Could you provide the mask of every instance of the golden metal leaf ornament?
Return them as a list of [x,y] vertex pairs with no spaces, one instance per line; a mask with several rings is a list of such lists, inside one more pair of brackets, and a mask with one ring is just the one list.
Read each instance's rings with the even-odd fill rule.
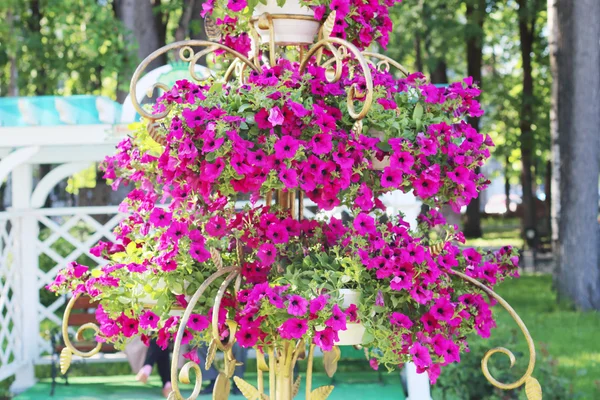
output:
[[334,386],[330,385],[328,386],[323,386],[316,389],[312,391],[310,396],[310,400],[323,400],[327,399],[329,395],[330,395],[334,388]]
[[195,378],[201,380],[201,371],[197,366],[194,362],[189,362],[184,365],[179,374],[179,380],[181,383],[188,384],[190,383],[189,375],[190,369],[194,369],[196,373],[196,374],[200,374],[199,378]]
[[337,365],[339,360],[341,356],[341,352],[338,346],[333,346],[332,350],[324,352],[323,356],[323,360],[324,366],[326,372],[329,377],[333,377],[337,369]]
[[215,339],[212,339],[209,345],[209,347],[207,353],[207,357],[205,361],[205,368],[206,370],[210,369],[211,366],[215,358],[216,354],[216,344]]
[[217,377],[214,388],[213,393],[213,400],[227,400],[229,396],[230,390],[230,380],[225,374],[221,372]]
[[166,133],[161,124],[157,122],[154,122],[150,121],[147,125],[147,130],[150,137],[157,143],[163,146],[166,146],[166,139],[165,135]]
[[525,384],[525,392],[528,400],[542,400],[542,390],[541,386],[537,380],[538,379],[536,379],[532,377],[528,377]]
[[336,17],[336,12],[335,10],[331,12],[326,20],[323,25],[323,37],[325,38],[329,38],[334,30]]
[[234,375],[233,379],[236,385],[244,397],[249,400],[260,400],[260,395],[259,390],[252,385],[246,381]]
[[62,349],[60,356],[60,362],[59,362],[61,374],[65,375],[70,366],[72,358],[72,352],[66,347]]
[[296,397],[296,396],[299,392],[300,387],[301,383],[301,377],[299,374],[296,380],[293,385],[292,390],[292,398]]
[[355,122],[352,129],[352,132],[358,135],[362,134],[363,128],[363,124],[362,120],[359,120]]
[[440,254],[443,250],[445,246],[446,242],[444,241],[439,241],[441,242],[436,243],[431,246],[429,246],[429,251],[430,249],[431,254],[435,256]]
[[220,40],[222,35],[221,29],[217,26],[215,22],[210,16],[206,16],[204,20],[204,28],[208,39],[216,42]]
[[257,365],[258,369],[259,369],[264,372],[268,372],[269,371],[269,367],[266,362],[265,359],[263,351],[257,350],[256,355]]

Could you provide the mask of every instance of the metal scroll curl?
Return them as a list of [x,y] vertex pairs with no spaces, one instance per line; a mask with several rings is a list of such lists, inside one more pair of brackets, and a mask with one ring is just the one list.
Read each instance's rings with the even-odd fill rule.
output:
[[[302,61],[300,65],[299,72],[302,74],[305,70],[311,58],[326,47],[332,53],[333,59],[327,61],[322,65],[327,66],[334,64],[335,66],[333,77],[327,77],[330,82],[337,82],[341,77],[344,61],[353,56],[362,71],[362,75],[365,81],[365,91],[361,90],[356,83],[352,84],[347,93],[347,105],[350,116],[355,120],[361,120],[366,116],[373,102],[374,91],[372,75],[367,61],[358,48],[348,41],[334,37],[325,37],[310,48]],[[354,103],[357,98],[362,99],[362,108],[357,113]]]
[[[62,374],[65,374],[68,370],[71,363],[72,355],[76,355],[85,358],[91,357],[100,352],[102,346],[102,342],[97,342],[96,346],[91,350],[86,352],[79,351],[72,343],[69,337],[68,326],[69,328],[68,321],[73,307],[81,295],[81,292],[71,298],[67,305],[63,316],[62,325],[62,334],[65,346],[65,348],[61,351],[60,360],[60,369]],[[96,335],[100,333],[99,327],[93,323],[86,323],[78,328],[76,334],[76,338],[81,341],[84,330],[92,329]]]
[[197,363],[191,361],[186,364],[179,375],[177,362],[181,349],[181,345],[184,333],[186,327],[192,312],[195,306],[208,287],[218,278],[223,275],[228,274],[233,275],[237,274],[239,267],[229,267],[220,269],[207,278],[197,290],[189,301],[188,305],[185,310],[180,322],[174,345],[173,354],[173,361],[171,365],[171,375],[172,391],[169,396],[169,400],[180,400],[184,399],[179,388],[179,382],[186,384],[190,382],[189,377],[189,373],[190,369],[194,369],[196,377],[193,391],[191,395],[187,400],[193,400],[197,398],[201,390],[202,380],[200,369]]
[[[234,57],[237,63],[241,63],[257,72],[261,71],[250,59],[233,49],[222,44],[214,42],[201,40],[186,40],[177,42],[164,46],[150,54],[139,64],[134,73],[130,85],[130,97],[136,111],[145,118],[151,121],[156,121],[164,118],[170,113],[169,109],[156,113],[150,113],[143,108],[137,98],[136,93],[137,84],[143,74],[150,63],[160,56],[173,50],[179,49],[179,55],[182,60],[189,63],[189,73],[192,79],[198,82],[205,80],[205,78],[198,76],[195,71],[196,64],[200,58],[217,51],[222,51]],[[170,90],[165,84],[155,83],[147,90],[147,95],[151,96],[155,89],[159,88],[165,90]],[[228,80],[236,69],[229,67],[223,79]],[[204,49],[196,53],[193,47],[200,47]]]
[[483,290],[486,294],[495,299],[508,312],[518,325],[526,340],[529,351],[529,362],[526,372],[517,380],[511,383],[504,383],[499,381],[492,376],[489,370],[488,363],[491,356],[497,353],[502,353],[509,357],[511,368],[515,362],[515,356],[511,351],[503,347],[499,347],[489,350],[482,359],[482,370],[484,375],[489,382],[496,387],[505,390],[511,390],[519,387],[525,384],[526,393],[528,400],[542,400],[542,395],[541,388],[537,380],[532,377],[536,359],[535,344],[527,328],[522,320],[513,308],[500,296],[491,289],[475,279],[461,272],[453,270],[453,274]]

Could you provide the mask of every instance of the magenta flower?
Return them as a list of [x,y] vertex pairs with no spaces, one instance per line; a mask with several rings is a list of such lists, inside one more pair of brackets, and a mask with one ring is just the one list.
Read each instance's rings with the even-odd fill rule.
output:
[[482,255],[475,249],[473,248],[470,248],[463,250],[463,255],[468,265],[474,266],[479,265],[482,259]]
[[289,297],[288,302],[287,312],[291,315],[298,316],[305,316],[309,302],[301,296],[297,295],[293,295]]
[[395,153],[390,156],[390,166],[401,171],[405,173],[410,173],[412,167],[414,163],[414,158],[410,153],[402,151]]
[[[203,263],[211,258],[210,252],[206,248],[204,244],[199,242],[193,242],[190,244],[190,248],[189,252],[193,259],[200,263]],[[162,269],[166,271],[164,267]],[[173,260],[170,261],[174,262]],[[176,263],[175,266],[176,269]]]
[[407,329],[409,329],[413,326],[413,322],[411,321],[409,317],[404,314],[397,312],[393,312],[391,316],[390,317],[390,323],[393,325]]
[[330,134],[320,133],[322,134],[317,134],[313,136],[310,143],[313,153],[318,155],[327,154],[331,153],[332,147],[332,139]]
[[294,157],[299,147],[299,142],[291,136],[287,135],[281,138],[275,143],[274,147],[275,151],[275,155],[277,159],[290,159]]
[[442,298],[436,300],[434,304],[430,310],[431,315],[439,321],[444,321],[449,322],[453,318],[454,314],[454,308],[453,304],[446,299]]
[[257,342],[261,332],[258,328],[250,327],[252,328],[242,327],[236,332],[235,336],[239,345],[244,348],[249,348],[254,346]]
[[268,243],[265,243],[260,246],[258,251],[257,256],[262,262],[264,265],[269,266],[273,264],[275,260],[277,255],[277,251],[276,247],[272,244]]
[[288,231],[282,224],[272,223],[271,222],[265,235],[275,244],[287,243],[289,239]]
[[281,338],[286,339],[300,339],[306,332],[308,328],[308,324],[307,320],[303,319],[291,318],[286,321],[278,328]]
[[362,235],[373,234],[376,232],[375,222],[373,217],[361,211],[356,217],[353,222],[353,225],[356,230],[358,234]]
[[243,10],[247,5],[247,1],[245,0],[228,0],[227,6],[229,10],[230,10],[234,12],[239,12]]
[[402,177],[402,170],[389,167],[386,167],[383,172],[381,179],[381,186],[385,188],[392,187],[396,188],[400,186],[403,180]]
[[100,324],[100,330],[103,336],[104,336],[109,338],[118,335],[121,331],[121,329],[115,320],[108,320]]
[[183,334],[181,343],[182,345],[186,345],[191,342],[192,338],[193,340],[193,335],[186,329],[185,329]]
[[219,238],[223,237],[226,233],[227,228],[227,224],[226,220],[222,217],[217,215],[211,218],[208,222],[205,227],[206,232],[211,236]]
[[274,126],[282,125],[284,121],[284,117],[282,112],[280,108],[277,106],[275,106],[269,110],[269,115],[268,120],[274,128]]
[[327,326],[324,330],[320,331],[316,331],[313,339],[313,343],[317,345],[324,351],[329,351],[333,348],[334,340],[337,340],[337,336],[334,330]]
[[297,173],[295,169],[282,168],[279,173],[279,177],[284,184],[288,189],[292,189],[298,187]]
[[169,340],[171,336],[171,334],[165,326],[158,331],[157,345],[162,348],[161,349],[165,350],[168,346],[169,344]]
[[78,279],[82,277],[89,269],[89,267],[81,265],[76,262],[73,261],[68,264],[65,270],[66,270],[67,276]]
[[324,295],[320,295],[314,299],[313,298],[310,302],[310,314],[315,314],[320,311],[324,308],[327,302],[328,298],[328,296]]
[[433,196],[437,193],[439,189],[440,183],[439,181],[435,181],[425,176],[422,176],[414,181],[414,190],[416,195],[422,198],[428,198]]
[[160,318],[156,314],[149,310],[148,310],[140,317],[139,326],[144,329],[156,329]]
[[346,314],[341,310],[336,303],[332,308],[332,315],[329,319],[325,321],[325,325],[332,328],[334,331],[345,330],[347,329],[346,322]]
[[190,317],[188,321],[187,327],[195,331],[202,331],[206,329],[210,324],[210,320],[206,316],[199,314],[194,313],[190,315]]
[[377,359],[373,358],[372,357],[369,361],[369,363],[372,369],[377,371],[379,366]]
[[137,319],[127,317],[124,313],[117,320],[121,327],[121,331],[124,336],[128,338],[133,336],[138,333],[138,329],[139,323]]
[[197,364],[200,364],[200,359],[198,355],[198,349],[196,348],[194,348],[188,352],[183,354],[183,358],[184,358]]
[[163,208],[157,207],[152,210],[150,217],[150,223],[157,227],[165,227],[170,225],[172,220],[172,214],[167,212]]
[[352,322],[354,323],[358,321],[357,308],[358,307],[354,304],[351,304],[345,311],[345,315],[349,318],[350,322]]
[[432,363],[429,351],[427,347],[421,345],[421,344],[417,342],[415,342],[410,350],[410,354],[414,357],[411,358],[417,367],[423,369],[427,369]]

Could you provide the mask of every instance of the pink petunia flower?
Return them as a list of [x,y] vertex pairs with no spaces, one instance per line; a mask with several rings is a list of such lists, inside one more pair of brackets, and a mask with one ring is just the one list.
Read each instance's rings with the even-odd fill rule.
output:
[[287,310],[290,315],[299,316],[305,316],[309,302],[301,296],[297,295],[293,295],[289,297]]
[[334,331],[345,330],[347,329],[346,322],[346,314],[341,310],[337,304],[332,307],[332,315],[329,319],[325,321],[325,325],[332,328]]
[[275,152],[275,157],[278,159],[290,159],[294,157],[299,147],[299,142],[295,139],[289,135],[285,135],[276,142],[274,146]]
[[257,328],[251,327],[252,328],[242,327],[236,332],[235,336],[237,340],[237,342],[241,347],[246,348],[253,347],[257,342],[261,331]]
[[198,355],[198,349],[196,348],[194,348],[188,352],[183,354],[183,358],[184,358],[197,364],[200,364],[200,359]]
[[392,187],[397,188],[401,185],[403,180],[402,177],[402,170],[389,167],[386,167],[383,172],[381,179],[381,186],[385,188]]
[[413,326],[413,322],[411,321],[409,317],[404,314],[397,312],[393,312],[391,316],[390,317],[390,323],[393,325],[407,329],[409,329]]
[[172,214],[159,207],[155,207],[152,211],[150,215],[150,223],[156,227],[166,227],[170,225],[172,221]]
[[139,326],[144,329],[156,329],[160,318],[156,314],[149,310],[148,310],[140,317]]
[[121,331],[124,336],[128,338],[133,336],[138,333],[138,329],[139,323],[137,319],[127,317],[124,313],[117,320],[121,327]]
[[269,266],[273,264],[277,256],[277,251],[276,247],[272,244],[268,243],[263,243],[259,248],[257,255],[257,257],[261,260],[264,265]]
[[195,331],[202,331],[206,329],[207,329],[210,324],[210,322],[209,318],[203,315],[194,313],[190,315],[190,317],[188,321],[187,327]]
[[376,232],[375,222],[373,217],[361,211],[354,220],[353,225],[356,230],[358,234],[363,235],[372,234]]
[[315,331],[314,337],[312,342],[317,345],[324,351],[329,351],[333,348],[334,342],[337,336],[334,330],[327,326],[324,330],[319,331]]
[[300,339],[306,332],[308,328],[308,324],[307,320],[303,319],[291,318],[284,322],[278,329],[281,338],[286,339]]
[[319,296],[315,298],[310,301],[310,312],[311,314],[315,314],[323,309],[327,303],[328,297],[327,295],[319,295]]

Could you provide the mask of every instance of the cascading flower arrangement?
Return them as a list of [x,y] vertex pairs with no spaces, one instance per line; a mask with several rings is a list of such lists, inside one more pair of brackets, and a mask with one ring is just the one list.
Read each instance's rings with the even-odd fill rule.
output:
[[[291,398],[291,369],[308,344],[310,357],[316,345],[327,354],[340,345],[364,345],[371,367],[392,369],[411,361],[435,383],[443,365],[460,361],[460,353],[468,349],[467,334],[474,332],[486,337],[495,325],[490,308],[494,301],[486,289],[517,273],[518,256],[509,246],[486,254],[463,246],[464,238],[456,226],[448,225],[438,209],[447,203],[456,210],[469,203],[489,182],[477,170],[490,155],[491,139],[465,122],[467,117],[479,117],[483,113],[476,99],[480,91],[470,78],[440,88],[430,84],[420,72],[397,78],[385,68],[359,61],[356,52],[343,56],[330,43],[341,43],[330,25],[332,37],[326,50],[336,57],[335,63],[319,63],[322,54],[311,53],[300,63],[280,57],[275,63],[239,70],[239,79],[222,79],[218,74],[199,83],[181,80],[158,98],[151,112],[160,116],[160,123],[138,124],[103,165],[104,176],[115,188],[124,183],[135,185],[119,209],[127,215],[115,230],[116,243],[99,243],[91,253],[108,261],[96,269],[72,263],[47,288],[62,294],[87,295],[98,302],[99,339],[123,347],[132,336],[140,335],[145,343],[154,338],[164,348],[177,339],[193,348],[184,356],[198,364],[197,345],[210,342],[227,351],[234,342],[278,360],[278,398]],[[328,20],[360,25],[361,18],[386,20],[388,3],[345,3],[336,1],[311,4],[318,13],[321,7],[337,9]],[[419,217],[418,229],[411,229],[402,214],[388,215],[380,197],[395,190],[412,193],[431,208]],[[252,7],[231,2],[224,19],[252,15]],[[341,206],[351,215],[347,222],[326,215]],[[353,106],[368,103],[370,110],[359,117]],[[226,7],[222,4],[208,3],[206,12]],[[362,35],[351,27],[345,31],[355,40]],[[310,217],[304,207],[309,200],[315,214]],[[260,396],[241,384],[251,398]]]
[[[397,80],[391,74],[373,69],[376,101],[364,124],[370,128],[357,131],[340,98],[344,85],[360,84],[361,78],[344,71],[344,78],[336,83],[325,83],[325,69],[313,64],[301,75],[296,64],[282,59],[278,65],[250,75],[247,83],[197,85],[181,80],[158,100],[155,111],[175,107],[165,123],[168,128],[164,147],[153,140],[142,125],[104,163],[105,176],[116,186],[124,182],[136,184],[120,209],[130,214],[116,229],[117,244],[100,243],[91,252],[110,261],[94,271],[75,264],[62,271],[50,288],[61,293],[84,293],[101,302],[98,314],[102,339],[123,346],[131,336],[141,334],[145,341],[156,336],[165,348],[178,328],[179,316],[171,315],[174,308],[187,305],[186,298],[220,267],[210,252],[219,251],[222,264],[241,266],[241,289],[228,293],[217,312],[221,339],[233,334],[241,347],[268,346],[301,338],[329,352],[349,323],[361,322],[365,329],[361,342],[370,348],[371,365],[393,367],[412,360],[435,381],[442,365],[459,361],[466,334],[474,330],[486,337],[494,324],[487,299],[451,273],[454,268],[492,286],[511,274],[515,276],[517,259],[510,247],[487,255],[451,243],[464,241],[461,234],[446,223],[435,207],[448,202],[458,209],[469,202],[487,182],[476,170],[489,155],[490,140],[463,121],[465,117],[482,115],[475,97],[480,93],[469,79],[442,89],[427,83],[419,73]],[[285,208],[263,202],[270,192],[302,191],[321,211],[344,205],[355,217],[348,225],[337,219],[293,218]],[[393,190],[411,191],[434,209],[421,217],[420,231],[411,231],[400,215],[382,223],[385,209],[378,196]],[[216,287],[206,292],[188,323],[184,343],[198,344],[209,339]],[[339,292],[346,287],[361,292],[361,300],[343,310]],[[433,231],[447,239],[441,249],[431,249]],[[241,192],[250,196],[243,210],[236,209],[236,198]],[[387,159],[389,165],[375,170],[372,162]],[[377,138],[369,135],[372,129],[384,133]],[[195,360],[194,350],[186,356]]]

